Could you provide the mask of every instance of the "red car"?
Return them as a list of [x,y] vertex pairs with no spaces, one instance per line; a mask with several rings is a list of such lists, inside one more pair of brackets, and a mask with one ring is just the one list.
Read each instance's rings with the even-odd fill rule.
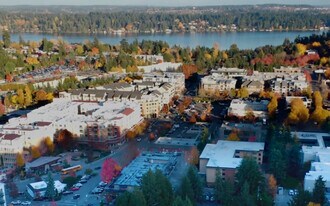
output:
[[73,187],[69,190],[73,191],[77,191],[81,188],[77,187]]

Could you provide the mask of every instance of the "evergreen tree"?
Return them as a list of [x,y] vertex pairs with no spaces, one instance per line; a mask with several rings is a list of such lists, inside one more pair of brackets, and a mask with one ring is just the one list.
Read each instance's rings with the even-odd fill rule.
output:
[[[173,200],[173,193],[172,186],[168,179],[168,178],[165,177],[160,170],[157,170],[155,173],[155,179],[157,180],[158,190],[158,201],[160,206],[167,206],[172,204]],[[157,187],[156,184],[155,187]]]
[[292,197],[292,198],[289,203],[289,206],[304,206],[308,205],[309,201],[310,203],[312,199],[312,196],[310,192],[308,191],[304,191],[303,189],[299,189],[301,190],[298,190],[298,194]]
[[198,172],[195,166],[190,166],[188,170],[187,176],[191,184],[193,192],[194,198],[197,201],[199,201],[201,196],[202,196],[203,192],[203,188],[201,179],[198,174]]
[[49,171],[47,181],[47,187],[45,193],[45,197],[46,197],[50,200],[54,200],[56,196],[57,192],[56,190],[54,181],[52,177],[52,175]]
[[246,182],[244,182],[242,189],[241,187],[240,200],[240,204],[243,206],[255,206],[256,204],[255,200],[253,196],[251,196],[249,189],[249,184]]
[[172,205],[173,206],[193,206],[193,205],[189,199],[190,198],[185,197],[187,198],[184,198],[184,199],[179,196],[177,196],[174,201]]
[[234,187],[232,183],[228,181],[222,179],[221,175],[219,171],[218,170],[216,175],[215,190],[215,194],[217,201],[221,203],[221,205],[228,206],[232,206],[234,201],[233,194],[234,196]]
[[194,198],[194,193],[192,187],[192,185],[188,177],[184,177],[181,183],[180,190],[179,188],[179,193],[182,198],[186,198],[191,199],[189,200],[193,203],[195,203]]
[[327,181],[324,181],[322,176],[319,176],[317,180],[315,181],[314,188],[312,194],[312,199],[314,203],[318,203],[322,205],[324,205],[326,201],[325,191],[326,193],[325,182]]
[[141,206],[145,206],[147,205],[142,192],[139,190],[137,189],[132,192],[126,192],[119,196],[116,200],[116,206],[134,206],[138,205]]
[[237,188],[242,188],[245,183],[245,182],[249,185],[249,189],[250,193],[254,193],[256,195],[257,192],[260,185],[263,181],[263,177],[259,169],[259,166],[254,158],[244,158],[241,162],[240,166],[238,167],[236,175],[237,183]]

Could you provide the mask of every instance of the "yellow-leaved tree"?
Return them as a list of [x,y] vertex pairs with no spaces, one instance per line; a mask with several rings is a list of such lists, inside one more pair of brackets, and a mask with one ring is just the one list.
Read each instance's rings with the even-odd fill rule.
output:
[[303,99],[298,98],[291,100],[291,111],[289,114],[287,119],[288,123],[292,124],[303,123],[307,122],[309,118],[309,111],[304,104],[302,100]]
[[323,123],[329,116],[330,118],[330,112],[327,110],[323,109],[323,101],[321,93],[319,91],[315,91],[313,95],[313,100],[315,107],[315,109],[311,115],[311,119],[314,121],[315,121],[320,124],[321,123]]
[[239,137],[238,136],[238,131],[235,129],[234,128],[228,136],[227,139],[229,141],[240,141]]
[[21,153],[17,153],[16,158],[16,163],[17,167],[21,167],[24,166],[25,162],[23,155]]
[[267,105],[268,111],[270,116],[274,116],[278,106],[278,103],[277,98],[274,94],[273,97],[272,96],[270,103],[269,101],[268,107]]
[[300,55],[304,55],[306,51],[307,48],[306,45],[299,43],[297,43],[296,46],[297,53]]

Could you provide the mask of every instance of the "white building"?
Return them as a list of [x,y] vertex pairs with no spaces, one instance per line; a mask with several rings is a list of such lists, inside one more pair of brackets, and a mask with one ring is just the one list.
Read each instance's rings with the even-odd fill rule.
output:
[[[53,138],[54,134],[58,130],[66,129],[78,137],[83,138],[89,137],[89,133],[86,132],[89,125],[101,125],[109,130],[104,137],[102,135],[103,146],[109,146],[121,142],[126,132],[138,123],[142,121],[141,110],[139,104],[132,102],[125,101],[121,102],[106,101],[101,103],[95,102],[84,102],[72,101],[68,99],[60,98],[62,99],[56,99],[51,103],[32,111],[24,116],[10,119],[8,123],[0,127],[0,153],[6,167],[14,168],[16,161],[16,157],[17,153],[23,153],[23,148],[28,148],[32,146],[38,146],[43,139],[47,137]],[[93,138],[101,138],[100,135],[94,135]]]
[[[41,182],[37,182],[31,183],[26,186],[27,190],[27,192],[31,197],[31,198],[35,199],[40,198],[45,196],[45,194],[47,187],[47,183],[44,181],[39,181]],[[55,180],[54,183],[55,189],[56,189],[58,193],[62,193],[65,189],[66,188],[66,184],[64,184],[57,180]]]
[[164,62],[164,59],[162,55],[135,55],[134,58],[142,60],[145,62],[147,62],[147,61],[152,63],[153,64],[161,63]]
[[239,117],[243,117],[249,113],[247,112],[251,112],[253,113],[255,117],[262,118],[267,118],[268,116],[268,110],[267,105],[268,107],[269,102],[268,100],[254,101],[247,101],[239,99],[233,99],[231,102],[230,106],[228,109],[228,115],[231,115]]
[[240,166],[241,162],[244,157],[251,157],[255,158],[258,164],[262,164],[263,158],[264,143],[258,142],[227,141],[220,140],[215,144],[207,144],[200,156],[200,164],[199,172],[206,175],[206,181],[209,186],[215,183],[217,170],[219,171],[223,179],[233,180],[236,172],[236,168]]
[[233,78],[216,73],[212,73],[212,75],[206,76],[201,79],[201,86],[204,90],[209,91],[230,91],[231,89],[235,89],[236,84],[237,80]]
[[219,68],[211,70],[211,74],[216,73],[222,76],[235,77],[243,77],[247,75],[247,73],[246,69],[232,68],[227,68],[221,67],[223,68]]
[[290,106],[291,102],[295,99],[300,99],[302,100],[304,105],[308,108],[310,108],[312,103],[312,100],[311,100],[306,97],[296,96],[286,96],[286,102],[289,108],[290,108]]
[[174,85],[176,94],[181,94],[185,89],[185,77],[183,73],[172,72],[168,72],[158,73],[155,72],[151,73],[144,73],[143,76],[143,81],[146,82],[153,82],[158,84],[158,85],[162,83],[169,83],[173,85]]
[[326,144],[325,139],[329,139],[330,135],[329,133],[302,132],[301,132],[292,132],[291,134],[296,138],[298,138],[302,145],[302,159],[303,163],[307,162],[311,162],[311,167],[309,171],[305,174],[304,181],[304,189],[312,192],[314,188],[315,180],[317,180],[319,176],[322,176],[325,183],[327,194],[325,195],[330,196],[330,149]]
[[156,64],[145,66],[138,66],[139,71],[140,70],[143,70],[143,72],[147,73],[159,71],[166,72],[173,72],[178,70],[181,65],[182,67],[182,63],[177,63],[165,62],[161,62],[163,63]]

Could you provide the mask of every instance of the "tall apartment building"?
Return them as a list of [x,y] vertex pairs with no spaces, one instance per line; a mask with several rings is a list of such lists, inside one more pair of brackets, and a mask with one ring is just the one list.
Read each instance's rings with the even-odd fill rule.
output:
[[237,167],[241,164],[242,159],[245,157],[254,157],[258,164],[262,164],[263,159],[264,143],[258,142],[248,142],[226,141],[220,140],[215,144],[207,144],[200,156],[199,167],[199,172],[206,175],[206,183],[209,185],[214,185],[216,178],[217,171],[224,180],[234,180],[235,175]]
[[212,73],[212,75],[206,76],[201,79],[201,88],[202,88],[207,91],[230,91],[231,89],[235,89],[236,84],[237,80],[233,78],[216,73]]

